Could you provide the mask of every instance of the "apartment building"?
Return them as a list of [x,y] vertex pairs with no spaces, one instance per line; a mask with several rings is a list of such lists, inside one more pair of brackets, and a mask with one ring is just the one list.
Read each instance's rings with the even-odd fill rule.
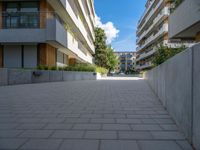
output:
[[[200,42],[200,0],[182,0],[182,1],[178,7],[172,12],[169,18],[169,36],[171,39],[182,40],[195,40],[196,42]],[[177,19],[178,18],[180,19]]]
[[153,64],[152,63],[152,59],[159,45],[165,45],[169,47],[174,48],[179,47],[183,45],[188,46],[190,46],[193,41],[189,39],[189,40],[184,41],[176,40],[169,39],[169,17],[172,4],[172,0],[147,0],[146,7],[145,11],[138,23],[137,36],[138,37],[136,42],[138,46],[137,49],[136,66],[136,70],[143,70],[152,68]]
[[93,43],[95,39],[94,32],[95,11],[94,8],[93,0],[22,0],[14,0],[10,1],[6,0],[0,0],[0,67],[11,68],[34,68],[39,65],[52,66],[64,66],[81,62],[88,63],[93,63],[93,55],[95,52],[94,44]]
[[135,66],[135,57],[136,59],[135,55],[136,56],[135,54],[137,53],[133,52],[115,52],[116,55],[119,60],[119,63],[117,67],[116,68],[116,72],[125,72],[131,70],[133,70]]

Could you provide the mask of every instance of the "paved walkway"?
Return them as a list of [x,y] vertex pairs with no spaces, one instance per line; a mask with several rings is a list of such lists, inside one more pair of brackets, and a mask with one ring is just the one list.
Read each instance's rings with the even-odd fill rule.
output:
[[145,81],[135,78],[111,78],[100,81],[82,81],[25,85],[0,87],[0,150],[10,149],[34,150],[190,150],[192,149],[186,141],[182,134],[178,130],[175,124],[166,111],[147,85]]

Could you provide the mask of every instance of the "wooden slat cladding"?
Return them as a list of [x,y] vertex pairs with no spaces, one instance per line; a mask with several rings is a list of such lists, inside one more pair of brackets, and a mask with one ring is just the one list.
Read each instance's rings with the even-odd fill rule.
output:
[[46,0],[40,0],[40,28],[45,28],[46,26],[46,12],[45,14],[46,10],[47,6],[46,7],[47,3]]
[[46,50],[47,52],[46,45],[47,44],[39,44],[39,51],[38,55],[39,53],[38,64],[41,65],[46,65],[47,63],[47,57],[46,52],[47,54]]
[[56,64],[56,48],[53,47],[47,44],[47,65],[50,66],[55,66]]
[[0,44],[0,68],[4,67],[3,66],[3,48]]
[[2,13],[3,9],[2,2],[0,2],[0,29],[2,29],[3,23]]
[[196,36],[196,41],[199,42],[200,42],[200,31],[199,31]]
[[39,47],[39,59],[38,61],[39,65],[51,66],[55,66],[56,64],[56,48],[55,48],[48,44],[40,44]]
[[69,65],[75,65],[76,63],[76,59],[74,58],[70,58],[69,61]]
[[48,3],[46,0],[41,0],[40,3],[40,28],[45,28],[46,26],[46,20],[52,17],[53,15],[54,10],[53,9]]

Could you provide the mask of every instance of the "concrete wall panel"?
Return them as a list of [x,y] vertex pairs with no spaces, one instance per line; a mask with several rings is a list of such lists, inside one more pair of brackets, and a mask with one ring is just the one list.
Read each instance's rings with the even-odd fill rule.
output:
[[13,70],[8,70],[8,83],[9,85],[24,84],[28,84],[32,83],[31,80],[31,71],[27,70],[11,69]]
[[193,47],[193,58],[194,58],[193,63],[194,67],[193,65],[194,72],[193,70],[193,143],[197,150],[200,150],[200,58],[200,44],[198,45]]
[[36,76],[32,74],[32,82],[35,83],[49,82],[50,82],[50,75],[49,71],[38,71],[42,74],[40,76]]
[[189,50],[183,52],[183,53],[177,55],[168,61],[168,64],[166,68],[167,72],[166,79],[166,90],[165,88],[166,94],[166,106],[169,112],[172,116],[180,128],[185,134],[188,139],[191,140],[191,136],[192,120],[191,116],[192,110],[191,112],[192,104],[192,99],[191,101],[192,95],[192,66],[192,53],[191,49],[187,49]]
[[63,71],[49,71],[49,76],[50,82],[63,81]]
[[0,68],[0,86],[8,85],[8,71],[9,70],[5,69]]
[[200,48],[200,44],[198,44],[190,48],[170,59],[161,65],[149,71],[145,74],[145,78],[151,87],[158,96],[161,101],[173,118],[179,127],[184,133],[187,138],[194,146],[198,150],[200,150],[200,110],[199,112],[200,104]]

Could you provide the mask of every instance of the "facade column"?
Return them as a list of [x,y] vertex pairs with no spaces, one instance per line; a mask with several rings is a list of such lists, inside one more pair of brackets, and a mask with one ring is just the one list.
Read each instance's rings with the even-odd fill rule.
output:
[[76,63],[76,59],[74,58],[70,58],[69,61],[69,65],[75,65]]

